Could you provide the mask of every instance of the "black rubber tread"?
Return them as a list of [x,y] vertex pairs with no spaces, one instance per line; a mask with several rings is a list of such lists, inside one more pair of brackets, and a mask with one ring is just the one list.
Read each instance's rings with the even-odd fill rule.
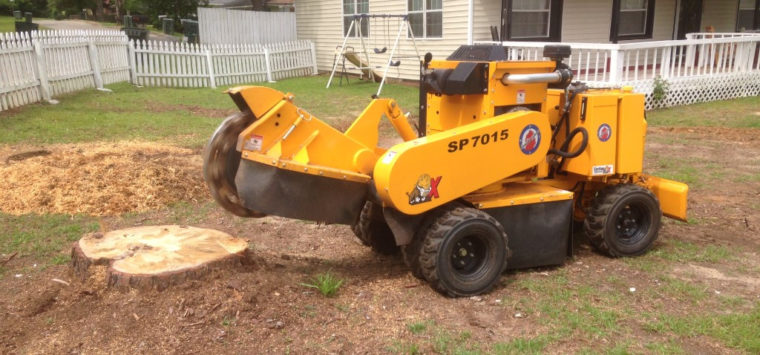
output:
[[405,263],[410,269],[413,276],[420,279],[425,279],[419,262],[419,253],[424,237],[433,223],[444,213],[458,207],[466,207],[459,202],[455,202],[444,205],[426,213],[426,214],[418,228],[410,244],[401,246],[402,255]]
[[[605,187],[597,195],[587,213],[584,223],[584,231],[592,245],[599,251],[611,257],[637,256],[644,254],[651,248],[658,236],[662,213],[658,199],[651,191],[641,186],[633,184],[619,184]],[[640,246],[634,250],[622,250],[616,243],[617,237],[614,231],[614,220],[610,225],[610,216],[619,204],[625,204],[633,198],[642,198],[649,201],[650,205],[648,211],[652,220],[648,231]]]
[[352,226],[352,230],[359,240],[366,246],[370,246],[374,252],[385,255],[392,255],[398,253],[399,248],[396,244],[392,231],[385,221],[382,212],[382,207],[377,204],[370,201],[366,201],[356,223]]
[[[444,211],[427,229],[420,241],[419,259],[420,271],[424,277],[436,291],[451,297],[459,297],[476,295],[490,291],[500,279],[501,275],[506,269],[509,252],[507,235],[500,223],[484,211],[469,207],[458,206]],[[464,290],[453,288],[446,279],[446,274],[442,272],[439,263],[439,254],[447,238],[451,238],[459,229],[457,228],[474,221],[487,222],[495,227],[503,244],[503,250],[496,250],[497,257],[491,260],[498,271],[494,276],[475,289],[469,290]]]

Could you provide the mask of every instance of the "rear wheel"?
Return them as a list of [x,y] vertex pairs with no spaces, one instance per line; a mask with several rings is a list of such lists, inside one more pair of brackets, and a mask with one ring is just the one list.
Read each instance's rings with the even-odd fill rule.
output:
[[397,253],[399,248],[396,244],[392,231],[385,221],[383,215],[381,206],[370,201],[366,201],[356,223],[352,226],[352,230],[356,236],[364,245],[369,246],[377,253],[385,255],[391,255]]
[[468,207],[455,207],[445,212],[435,219],[420,240],[419,259],[420,270],[426,280],[439,292],[453,297],[477,295],[489,291],[496,283],[505,269],[508,253],[507,236],[503,228],[493,217],[482,211]]
[[630,184],[620,184],[607,187],[598,193],[584,222],[584,229],[591,243],[600,251],[612,257],[633,256],[641,255],[649,250],[658,236],[662,214],[658,200],[651,191],[641,186]]

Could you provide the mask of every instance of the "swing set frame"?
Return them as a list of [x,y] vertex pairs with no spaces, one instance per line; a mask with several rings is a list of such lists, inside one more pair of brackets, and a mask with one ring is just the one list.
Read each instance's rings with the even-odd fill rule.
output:
[[[357,34],[360,40],[362,54],[366,62],[366,66],[359,66],[355,68],[361,71],[368,70],[370,80],[374,80],[374,69],[384,69],[381,81],[377,91],[374,97],[379,97],[391,66],[399,66],[401,58],[409,58],[412,56],[394,56],[398,48],[402,33],[406,30],[415,52],[417,60],[421,60],[415,37],[411,28],[408,15],[384,14],[355,14],[338,52],[344,57],[348,40],[351,36],[354,28],[357,28]],[[373,67],[362,30],[362,21],[370,21],[367,29],[371,28],[371,19],[385,19],[385,36],[387,42],[389,31],[388,32],[389,25],[388,21],[393,18],[400,18],[397,34],[393,45],[383,68],[383,66]],[[329,88],[331,84],[338,66],[339,61],[336,55],[330,77],[326,87]],[[387,50],[387,46],[381,50],[374,48],[375,54],[384,54]]]

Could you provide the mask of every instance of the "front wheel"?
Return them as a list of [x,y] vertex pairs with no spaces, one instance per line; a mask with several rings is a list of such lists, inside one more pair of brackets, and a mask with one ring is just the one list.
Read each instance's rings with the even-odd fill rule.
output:
[[584,230],[590,241],[596,249],[612,257],[633,256],[641,255],[650,249],[658,236],[662,214],[659,202],[654,194],[649,190],[641,186],[630,184],[620,184],[606,187],[596,197],[591,208],[588,212],[584,224]]
[[423,234],[419,251],[419,265],[423,276],[437,291],[452,297],[477,295],[487,292],[497,283],[506,267],[508,252],[507,236],[501,224],[488,214],[480,210],[467,207],[456,207],[447,211],[435,219]]

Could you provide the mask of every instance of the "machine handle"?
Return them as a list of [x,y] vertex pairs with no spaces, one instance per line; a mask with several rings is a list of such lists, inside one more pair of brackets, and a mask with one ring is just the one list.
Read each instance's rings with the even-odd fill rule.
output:
[[559,69],[553,72],[549,73],[519,74],[513,74],[505,73],[501,80],[502,84],[506,85],[513,84],[545,83],[556,83],[571,82],[573,75],[571,69]]

